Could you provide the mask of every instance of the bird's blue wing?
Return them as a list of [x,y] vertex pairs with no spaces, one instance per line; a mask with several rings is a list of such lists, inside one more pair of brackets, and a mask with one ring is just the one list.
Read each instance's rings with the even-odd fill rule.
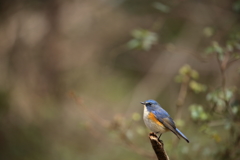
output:
[[166,118],[171,116],[164,110],[165,109],[160,108],[157,110],[152,110],[151,112],[155,115],[157,119],[161,122],[161,119]]
[[182,137],[184,139],[189,143],[189,141],[185,135],[178,129],[177,129],[173,120],[169,115],[164,109],[160,108],[159,110],[152,111],[155,116],[159,122],[161,122],[165,127],[173,132],[178,138]]
[[163,109],[161,107],[161,110],[152,111],[155,116],[158,120],[159,121],[168,129],[171,130],[179,139],[179,136],[176,130],[176,127],[174,122],[167,112]]

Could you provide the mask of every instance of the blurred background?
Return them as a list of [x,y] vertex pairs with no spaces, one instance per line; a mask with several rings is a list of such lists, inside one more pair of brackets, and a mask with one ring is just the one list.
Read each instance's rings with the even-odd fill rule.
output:
[[240,64],[238,60],[240,56],[240,0],[230,0],[119,0],[0,0],[0,7],[0,110],[0,159],[7,160],[75,160],[84,159],[88,160],[97,159],[101,160],[124,159],[139,160],[156,159],[148,138],[149,131],[145,126],[142,120],[143,106],[139,103],[148,99],[156,99],[166,111],[167,110],[175,121],[177,126],[190,140],[189,145],[183,140],[178,140],[175,135],[169,132],[164,134],[161,138],[164,142],[166,151],[172,160],[204,159],[208,160],[219,159],[240,159],[240,107],[239,103],[240,71]]

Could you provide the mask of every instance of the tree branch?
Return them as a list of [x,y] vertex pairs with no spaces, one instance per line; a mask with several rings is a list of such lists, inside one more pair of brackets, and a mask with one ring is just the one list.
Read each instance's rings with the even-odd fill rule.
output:
[[149,138],[151,142],[151,143],[156,155],[157,155],[158,160],[170,160],[167,154],[164,149],[164,145],[162,141],[158,139],[157,135],[153,133],[151,133],[149,134]]
[[181,86],[177,101],[176,108],[177,111],[175,112],[177,113],[175,119],[181,119],[182,115],[182,108],[185,101],[188,89],[189,81],[190,81],[190,77],[188,76],[186,76],[185,79],[185,81],[181,83]]

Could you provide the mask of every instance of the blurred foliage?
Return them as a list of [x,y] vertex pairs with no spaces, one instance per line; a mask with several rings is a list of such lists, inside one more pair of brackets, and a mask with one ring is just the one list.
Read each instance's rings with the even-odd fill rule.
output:
[[[206,96],[206,103],[207,107],[205,112],[203,105],[197,104],[193,104],[189,106],[191,113],[192,118],[201,122],[202,126],[200,130],[210,136],[215,142],[224,144],[225,142],[229,145],[222,147],[218,150],[216,150],[216,154],[219,159],[225,159],[227,154],[232,159],[237,159],[240,157],[240,153],[235,151],[235,147],[236,148],[240,146],[239,132],[240,132],[238,124],[239,123],[238,112],[240,106],[239,103],[235,104],[231,103],[240,97],[238,97],[239,90],[234,86],[230,87],[226,87],[226,80],[230,77],[226,77],[226,72],[230,65],[239,59],[239,48],[238,46],[240,43],[238,36],[237,37],[238,33],[235,32],[235,36],[231,36],[231,38],[226,41],[226,47],[220,46],[218,42],[214,41],[211,46],[207,48],[205,53],[210,54],[215,54],[218,60],[219,67],[221,71],[221,80],[222,82],[220,86],[214,89],[209,90]],[[214,127],[218,126],[224,128],[230,137],[225,139]],[[204,92],[205,90],[204,86],[203,88]],[[230,142],[235,142],[234,144]]]
[[180,68],[179,73],[180,74],[176,76],[175,79],[177,83],[179,83],[186,82],[186,80],[188,77],[194,79],[198,79],[199,75],[197,71],[192,69],[189,65],[184,65],[184,66]]
[[234,11],[239,13],[240,11],[240,1],[238,0],[236,0],[233,4],[233,9]]
[[155,8],[162,12],[166,13],[170,12],[170,8],[166,5],[162,4],[164,3],[158,2],[154,2],[153,4],[154,8]]
[[183,141],[178,141],[173,133],[166,133],[161,137],[164,142],[164,146],[171,159],[206,159],[210,160],[217,159],[222,160],[227,159],[236,160],[240,159],[240,92],[239,87],[240,65],[240,38],[239,21],[240,1],[210,0],[193,1],[133,0],[90,1],[78,0],[67,1],[61,0],[34,0],[12,1],[2,0],[0,4],[0,44],[1,48],[0,57],[0,159],[15,160],[38,160],[121,159],[156,159],[147,137],[148,131],[142,120],[142,107],[139,102],[149,99],[156,99],[169,113],[175,121],[176,125],[190,140],[189,145]]
[[191,112],[191,117],[195,120],[197,120],[204,121],[209,119],[209,115],[203,110],[203,106],[195,104],[193,104],[189,106],[189,108]]
[[[175,78],[175,81],[178,83],[188,83],[188,84],[190,88],[191,89],[196,93],[198,93],[206,91],[207,88],[206,85],[201,84],[196,81],[199,77],[199,73],[195,70],[193,69],[188,65],[184,65],[184,66],[180,68],[179,73]],[[191,79],[190,81],[188,80]]]
[[224,90],[219,89],[215,90],[211,92],[208,93],[206,99],[211,103],[214,105],[218,106],[219,107],[226,107],[225,105],[226,101],[230,101],[233,98],[234,92],[235,89],[226,89]]
[[156,44],[158,39],[157,36],[157,34],[149,31],[147,30],[141,29],[137,29],[132,32],[132,35],[134,39],[130,40],[128,43],[128,47],[131,49],[143,49],[147,51],[151,49],[152,45]]

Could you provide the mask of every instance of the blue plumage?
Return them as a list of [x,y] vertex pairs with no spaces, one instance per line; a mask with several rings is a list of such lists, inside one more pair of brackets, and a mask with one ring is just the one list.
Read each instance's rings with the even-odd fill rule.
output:
[[144,113],[143,118],[145,123],[148,128],[154,132],[159,133],[161,134],[170,130],[171,131],[175,134],[178,138],[181,137],[187,141],[189,144],[189,141],[185,135],[178,129],[177,129],[173,120],[170,116],[156,101],[152,100],[148,100],[140,103],[144,104]]

